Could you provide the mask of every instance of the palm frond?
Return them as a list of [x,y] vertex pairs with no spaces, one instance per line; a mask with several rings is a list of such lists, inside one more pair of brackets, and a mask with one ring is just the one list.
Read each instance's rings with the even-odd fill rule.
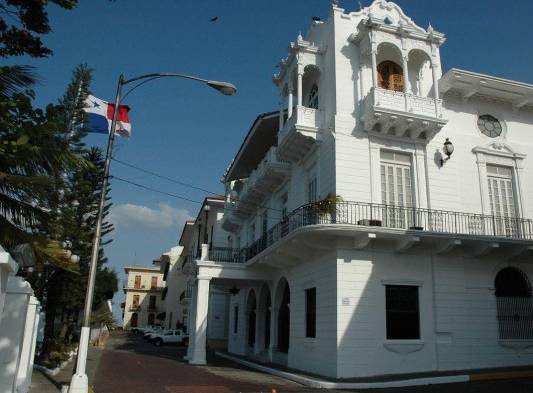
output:
[[5,98],[15,93],[32,86],[36,83],[38,79],[33,67],[25,65],[16,65],[12,66],[0,66],[0,97]]

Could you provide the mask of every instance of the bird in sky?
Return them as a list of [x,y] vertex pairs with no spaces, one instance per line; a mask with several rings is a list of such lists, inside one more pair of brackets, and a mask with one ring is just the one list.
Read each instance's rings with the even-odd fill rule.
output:
[[211,18],[210,21],[212,22],[216,22],[218,20],[218,16],[215,16]]

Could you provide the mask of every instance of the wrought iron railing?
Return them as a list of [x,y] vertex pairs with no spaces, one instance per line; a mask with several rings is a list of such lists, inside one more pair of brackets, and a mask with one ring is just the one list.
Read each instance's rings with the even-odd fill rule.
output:
[[186,256],[182,263],[181,269],[183,270],[183,269],[187,263],[192,262],[197,258],[192,254],[190,254]]
[[533,297],[497,297],[497,307],[499,331],[499,338],[502,340],[533,340]]
[[222,247],[212,247],[209,251],[209,255],[208,259],[212,261],[225,262],[230,262],[237,263],[244,262],[243,256],[243,252],[246,248],[242,249]]
[[252,258],[290,233],[299,228],[312,225],[335,224],[351,225],[365,227],[381,227],[397,229],[478,236],[503,237],[509,238],[533,240],[533,220],[514,217],[506,217],[459,212],[370,203],[343,201],[329,204],[321,202],[304,205],[296,209],[270,229],[263,236],[248,247],[240,249],[217,247],[210,249],[209,260],[221,262],[243,263]]

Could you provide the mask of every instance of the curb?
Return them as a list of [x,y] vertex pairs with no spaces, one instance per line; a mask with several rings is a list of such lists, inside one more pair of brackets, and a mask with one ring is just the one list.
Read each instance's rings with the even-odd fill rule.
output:
[[533,370],[479,373],[430,377],[413,378],[400,380],[376,382],[334,382],[322,380],[290,372],[280,370],[262,365],[230,355],[216,351],[216,355],[254,369],[299,383],[305,386],[313,388],[332,389],[365,389],[388,388],[442,384],[478,381],[483,381],[509,379],[533,377]]
[[77,351],[73,351],[69,353],[69,358],[61,363],[59,366],[53,369],[50,369],[44,366],[36,364],[33,365],[33,369],[36,370],[41,371],[46,374],[52,376],[56,376],[61,370],[67,366],[74,357],[76,355]]
[[417,378],[401,380],[378,382],[334,382],[326,381],[276,369],[261,365],[229,355],[215,351],[216,355],[254,369],[284,378],[301,384],[308,387],[327,389],[359,389],[382,388],[401,387],[451,383],[464,382],[468,382],[470,379],[469,375],[461,375],[421,378]]

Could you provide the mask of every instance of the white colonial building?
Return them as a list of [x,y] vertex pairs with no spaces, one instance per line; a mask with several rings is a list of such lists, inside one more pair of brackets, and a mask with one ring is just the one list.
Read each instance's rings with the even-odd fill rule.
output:
[[224,176],[227,198],[219,235],[217,226],[197,227],[195,250],[182,266],[193,286],[189,322],[191,330],[190,363],[204,364],[211,288],[215,287],[229,295],[227,323],[228,352],[334,378],[348,378],[395,374],[525,365],[533,365],[533,303],[530,283],[533,279],[533,124],[533,85],[456,69],[442,73],[439,49],[446,37],[431,27],[421,29],[394,3],[378,0],[357,12],[346,11],[333,2],[328,20],[314,21],[305,37],[297,36],[273,81],[280,91],[280,111],[258,116]]

